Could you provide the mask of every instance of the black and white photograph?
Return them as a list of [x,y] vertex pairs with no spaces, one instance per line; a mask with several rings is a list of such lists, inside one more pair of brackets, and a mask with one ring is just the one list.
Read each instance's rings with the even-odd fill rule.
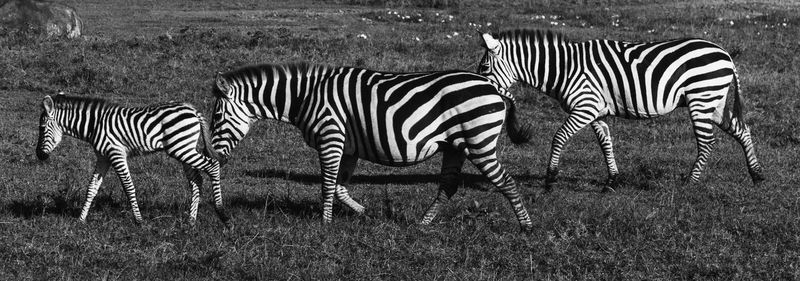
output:
[[800,114],[800,51],[800,0],[229,0],[0,0],[0,280],[800,280]]

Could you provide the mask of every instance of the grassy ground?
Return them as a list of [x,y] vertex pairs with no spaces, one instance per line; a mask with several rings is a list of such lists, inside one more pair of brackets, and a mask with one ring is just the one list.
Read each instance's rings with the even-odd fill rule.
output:
[[[218,1],[93,1],[67,1],[84,17],[86,40],[37,39],[0,29],[0,229],[0,279],[398,279],[800,279],[800,206],[798,190],[798,100],[800,55],[798,5],[775,1],[484,1],[480,0],[426,1]],[[399,71],[475,68],[481,52],[475,30],[490,31],[516,27],[551,28],[575,40],[602,38],[636,41],[692,36],[713,40],[731,52],[741,74],[747,115],[769,181],[755,188],[748,177],[741,148],[730,137],[717,133],[720,140],[699,186],[684,186],[681,180],[694,161],[695,147],[685,108],[661,119],[639,121],[609,119],[623,185],[611,194],[598,193],[607,173],[593,134],[584,130],[571,140],[562,161],[561,181],[553,193],[543,194],[541,188],[551,137],[566,116],[551,99],[524,87],[515,90],[521,101],[521,113],[538,134],[529,145],[513,146],[503,137],[500,158],[522,186],[535,231],[522,235],[507,202],[468,167],[464,185],[432,226],[415,225],[435,194],[439,158],[414,167],[392,168],[361,162],[350,192],[369,209],[363,217],[337,205],[333,225],[320,226],[319,171],[315,152],[300,144],[297,130],[285,124],[260,121],[242,143],[222,175],[225,200],[238,228],[225,234],[209,203],[203,203],[196,228],[186,225],[189,193],[177,162],[159,153],[130,160],[146,225],[136,227],[118,181],[110,173],[85,225],[76,220],[95,157],[87,144],[67,138],[47,163],[37,161],[34,154],[41,97],[61,89],[73,94],[101,97],[129,106],[176,100],[191,102],[208,113],[212,99],[209,90],[214,73],[251,63],[301,61]]]

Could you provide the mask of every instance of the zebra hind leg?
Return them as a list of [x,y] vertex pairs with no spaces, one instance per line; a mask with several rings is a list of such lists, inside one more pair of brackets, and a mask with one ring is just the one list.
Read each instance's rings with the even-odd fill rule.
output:
[[691,112],[691,116],[694,134],[695,134],[697,147],[697,156],[692,168],[691,172],[688,178],[686,179],[688,183],[694,184],[698,182],[702,172],[714,147],[716,140],[713,133],[713,122],[711,116],[709,115],[698,112]]
[[193,228],[195,225],[199,206],[201,189],[203,179],[198,170],[187,164],[183,164],[184,173],[186,177],[189,182],[189,187],[192,193],[189,214],[189,223]]
[[346,187],[343,185],[350,182],[356,166],[358,158],[353,155],[344,154],[342,157],[339,170],[337,177],[337,184],[335,192],[335,197],[344,204],[360,215],[363,215],[365,208],[360,204],[351,198]]
[[443,154],[441,173],[441,180],[437,195],[433,202],[427,210],[420,223],[422,225],[427,225],[431,223],[433,219],[437,216],[442,206],[444,206],[456,192],[459,184],[459,177],[461,173],[461,169],[465,160],[463,154],[455,150],[445,150]]
[[[495,153],[488,154],[480,154],[472,153],[466,157],[480,170],[482,174],[488,178],[491,183],[497,187],[500,192],[504,195],[509,202],[517,218],[523,232],[530,232],[532,229],[532,223],[515,182],[512,178],[501,165],[497,159]],[[481,155],[480,158],[474,156]]]
[[171,143],[166,146],[167,154],[176,159],[182,163],[185,173],[193,192],[192,197],[192,204],[190,208],[190,221],[195,221],[200,198],[200,191],[203,181],[199,171],[205,172],[209,177],[211,182],[214,204],[217,215],[227,230],[232,230],[234,226],[223,204],[220,175],[220,162],[204,155],[195,149],[183,150],[173,147]]
[[717,125],[728,134],[734,138],[742,146],[746,159],[749,173],[754,184],[757,185],[765,180],[762,167],[756,155],[755,146],[752,140],[749,128],[739,117],[732,117],[728,126],[724,126],[721,122],[717,122]]
[[608,178],[602,192],[615,192],[614,188],[618,186],[617,178],[619,173],[615,160],[613,149],[613,145],[609,127],[603,120],[596,120],[590,123],[597,137],[598,143],[601,148],[605,158],[608,170]]

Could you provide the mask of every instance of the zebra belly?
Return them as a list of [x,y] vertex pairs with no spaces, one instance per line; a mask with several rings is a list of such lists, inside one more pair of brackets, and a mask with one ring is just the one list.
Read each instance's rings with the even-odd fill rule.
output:
[[[355,151],[348,153],[346,148],[346,154],[355,155],[359,158],[365,160],[378,164],[398,167],[415,165],[424,162],[437,154],[440,150],[440,144],[437,142],[428,142],[420,146],[413,142],[413,151],[419,148],[419,152],[413,155],[403,155],[384,151],[382,152],[369,153],[368,151],[362,150]],[[402,147],[397,147],[387,151],[408,151],[409,146],[404,146]]]

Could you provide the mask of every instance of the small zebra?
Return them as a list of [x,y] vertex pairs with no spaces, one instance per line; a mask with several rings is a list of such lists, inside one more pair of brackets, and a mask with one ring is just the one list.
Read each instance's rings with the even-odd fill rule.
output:
[[[127,108],[100,99],[66,96],[62,92],[54,97],[46,96],[42,102],[43,110],[40,121],[38,144],[36,150],[37,157],[41,160],[47,160],[50,154],[59,144],[64,134],[89,142],[93,146],[96,156],[95,168],[89,183],[86,199],[79,218],[81,222],[85,222],[89,209],[109,167],[113,167],[120,180],[130,202],[134,217],[140,225],[142,221],[126,157],[163,150],[170,156],[181,162],[192,191],[192,201],[190,209],[190,224],[195,223],[200,197],[200,190],[203,179],[199,172],[201,170],[210,175],[217,215],[229,230],[233,227],[223,206],[220,184],[220,163],[215,158],[219,156],[210,147],[210,138],[206,122],[199,112],[191,104],[181,103],[168,103],[144,107]],[[206,153],[211,157],[202,154],[199,150],[199,141],[205,142]]]
[[[679,107],[688,107],[697,143],[698,153],[688,181],[697,182],[714,145],[713,125],[717,126],[736,139],[743,148],[752,181],[757,184],[764,180],[761,165],[757,159],[749,128],[744,122],[743,105],[737,73],[729,54],[714,43],[700,39],[681,39],[658,42],[635,43],[605,40],[595,40],[583,42],[571,42],[550,31],[532,30],[513,30],[494,35],[483,34],[483,46],[486,50],[477,71],[487,77],[503,92],[518,81],[529,84],[557,100],[569,116],[554,137],[546,179],[547,189],[556,181],[561,152],[569,138],[580,129],[590,124],[594,130],[607,162],[609,177],[605,190],[610,190],[618,173],[613,153],[610,131],[602,118],[610,115],[633,119],[651,118],[664,115]],[[733,84],[733,100],[727,102],[729,87]]]
[[359,158],[389,166],[406,166],[419,163],[443,151],[442,178],[437,195],[420,223],[429,224],[437,214],[440,208],[456,192],[461,168],[465,160],[472,162],[509,201],[523,230],[529,230],[532,224],[513,179],[502,167],[496,156],[496,145],[505,117],[509,115],[508,130],[512,141],[523,142],[527,136],[516,135],[514,128],[514,104],[506,111],[504,100],[486,78],[474,73],[456,71],[417,73],[388,73],[356,68],[305,64],[270,65],[266,64],[246,67],[226,73],[217,73],[214,91],[217,98],[212,123],[212,141],[214,149],[224,158],[230,157],[231,151],[246,134],[254,120],[264,118],[279,120],[294,125],[301,130],[305,143],[318,151],[322,172],[323,224],[331,221],[334,196],[356,212],[363,213],[363,207],[350,198],[343,184],[348,182]]

